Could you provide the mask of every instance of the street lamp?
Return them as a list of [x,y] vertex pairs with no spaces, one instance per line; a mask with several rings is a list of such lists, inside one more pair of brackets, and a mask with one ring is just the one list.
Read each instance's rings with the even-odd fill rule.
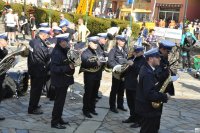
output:
[[184,14],[183,25],[183,29],[185,29],[187,16],[187,10],[188,4],[188,0],[185,0],[185,5]]
[[24,0],[24,12],[26,15],[26,0]]

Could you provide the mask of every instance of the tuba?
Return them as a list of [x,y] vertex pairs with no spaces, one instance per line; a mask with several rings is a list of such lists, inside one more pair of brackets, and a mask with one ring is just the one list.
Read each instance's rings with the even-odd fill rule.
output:
[[[168,77],[163,84],[159,92],[164,93],[168,85],[172,80],[171,79],[171,74],[170,72]],[[152,102],[152,107],[156,109],[160,107],[162,103],[163,102]]]
[[10,68],[14,66],[15,60],[16,59],[15,56],[19,55],[26,56],[28,50],[26,45],[25,47],[25,44],[22,44],[18,45],[18,46],[17,50],[14,51],[5,56],[0,62],[0,75],[1,75],[7,72]]
[[69,49],[69,51],[67,53],[67,59],[63,62],[69,63],[67,64],[71,63],[75,65],[76,66],[80,66],[81,62],[80,57],[81,54],[80,51],[73,49]]
[[[82,68],[81,66],[80,71],[81,72],[92,72],[93,73],[98,71],[103,67],[101,66],[95,66],[97,67],[89,68]],[[99,60],[99,58],[97,56],[93,56],[89,58],[88,61],[91,62],[98,62]]]

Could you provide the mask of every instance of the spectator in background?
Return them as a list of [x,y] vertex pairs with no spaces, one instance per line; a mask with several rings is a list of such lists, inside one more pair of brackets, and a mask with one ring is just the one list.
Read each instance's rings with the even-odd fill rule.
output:
[[190,33],[194,35],[194,31],[193,22],[191,22],[188,26],[188,28],[190,32]]
[[160,19],[159,26],[160,27],[165,28],[166,22],[165,24],[165,19],[163,20],[164,19]]
[[31,34],[31,38],[34,39],[35,38],[35,34],[36,28],[35,18],[33,14],[30,14],[30,21],[29,19],[30,24]]
[[78,30],[77,28],[78,36],[78,42],[82,44],[83,45],[85,45],[86,41],[86,38],[90,35],[90,31],[88,29],[84,24],[84,22],[82,18],[79,18],[78,21]]
[[150,45],[148,46],[146,46],[146,51],[150,50],[149,49],[158,47],[157,44],[157,40],[158,42],[157,36],[153,35],[155,34],[155,30],[154,29],[150,29],[149,31],[149,35],[147,37],[145,41],[148,42],[146,43]]
[[95,17],[99,17],[99,16],[101,13],[100,5],[99,7],[98,5],[95,9],[94,13]]
[[23,40],[27,39],[25,37],[25,36],[27,28],[28,21],[27,17],[26,17],[24,12],[21,13],[20,22],[21,32],[23,35]]
[[198,23],[199,30],[198,39],[199,41],[200,39],[200,23]]
[[178,29],[183,30],[183,23],[182,20],[179,24]]
[[189,27],[186,27],[183,35],[182,36],[181,42],[180,44],[182,51],[182,57],[183,69],[185,69],[187,63],[188,65],[188,71],[191,71],[191,63],[190,59],[191,55],[190,57],[190,52],[192,48],[195,44],[197,40],[195,36],[193,36],[195,35],[191,33]]
[[146,28],[146,24],[147,23],[143,22],[142,27],[140,31],[139,36],[137,41],[137,45],[140,46],[142,46],[143,41],[145,40],[148,34],[148,29]]
[[198,22],[195,22],[194,27],[194,34],[197,39],[199,35],[199,28],[200,28],[197,23]]
[[173,20],[171,20],[169,24],[168,28],[175,29],[176,25],[175,21]]
[[132,31],[130,25],[127,25],[126,29],[124,29],[124,32],[123,30],[122,35],[126,35],[127,37],[131,37],[132,33]]
[[60,24],[64,22],[68,25],[70,24],[70,20],[69,22],[64,16],[64,14],[60,14]]
[[8,41],[9,45],[14,43],[15,37],[15,27],[16,25],[15,18],[12,12],[14,11],[12,9],[8,9],[8,12],[5,17],[5,21],[8,34]]
[[18,41],[19,27],[20,27],[19,24],[19,17],[17,12],[14,13],[14,18],[16,23],[15,30],[15,41]]

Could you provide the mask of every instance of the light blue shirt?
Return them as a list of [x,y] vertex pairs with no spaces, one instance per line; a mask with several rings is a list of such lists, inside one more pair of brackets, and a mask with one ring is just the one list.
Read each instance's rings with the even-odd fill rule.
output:
[[186,32],[186,33],[182,35],[181,44],[181,46],[186,45],[184,44],[186,36],[190,36],[191,35],[194,40],[197,41],[197,38],[194,36],[195,35],[189,32]]
[[69,25],[70,23],[71,22],[66,19],[62,19],[64,20],[60,20],[60,24],[64,22],[67,24],[65,25]]

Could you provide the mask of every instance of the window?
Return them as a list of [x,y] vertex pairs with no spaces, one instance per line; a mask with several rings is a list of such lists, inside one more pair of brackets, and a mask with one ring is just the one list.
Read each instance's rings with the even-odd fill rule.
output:
[[159,14],[159,19],[164,19],[168,22],[171,20],[175,20],[177,23],[179,20],[180,8],[174,8],[160,7]]

